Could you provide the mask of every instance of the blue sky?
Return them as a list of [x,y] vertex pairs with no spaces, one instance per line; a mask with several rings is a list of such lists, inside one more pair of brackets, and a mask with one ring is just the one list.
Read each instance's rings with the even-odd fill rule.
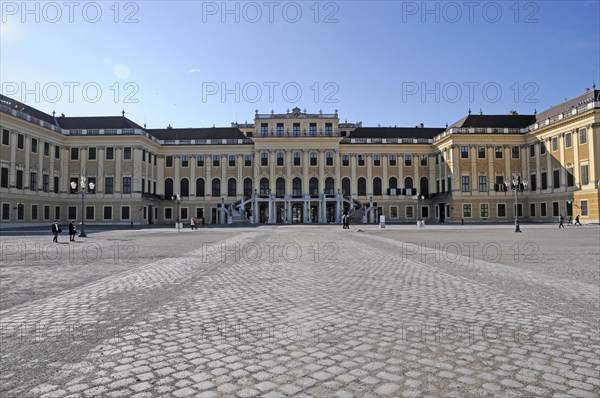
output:
[[459,1],[455,2],[369,1],[264,1],[250,2],[194,1],[72,2],[1,2],[0,77],[2,93],[49,113],[53,111],[71,116],[120,115],[123,108],[130,119],[149,128],[227,126],[233,121],[253,123],[254,113],[284,112],[297,106],[310,112],[332,113],[338,108],[341,121],[360,122],[369,126],[413,126],[421,122],[428,126],[445,126],[463,117],[469,111],[503,115],[513,109],[522,114],[540,111],[583,93],[594,81],[600,86],[600,0],[587,1]]

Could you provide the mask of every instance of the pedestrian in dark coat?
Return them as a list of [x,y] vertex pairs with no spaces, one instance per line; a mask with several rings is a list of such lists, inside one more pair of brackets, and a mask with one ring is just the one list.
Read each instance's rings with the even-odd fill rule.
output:
[[58,243],[58,234],[62,232],[62,230],[59,223],[58,224],[58,220],[55,220],[52,225],[52,230],[53,236],[54,234],[53,241],[54,243]]
[[74,221],[71,220],[68,225],[70,242],[71,241],[75,241],[74,240],[76,233],[76,227]]
[[564,223],[563,225],[564,218],[561,214],[560,216],[559,221],[559,228],[564,228]]
[[582,226],[582,224],[581,224],[579,219],[579,215],[577,215],[575,219],[575,224],[573,225],[577,225]]

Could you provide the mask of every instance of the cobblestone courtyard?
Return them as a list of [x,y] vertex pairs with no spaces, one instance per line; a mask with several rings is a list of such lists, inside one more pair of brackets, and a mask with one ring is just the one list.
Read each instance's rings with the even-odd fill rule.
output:
[[515,234],[511,225],[471,226],[428,226],[422,231],[413,226],[352,226],[348,232],[339,226],[287,226],[247,228],[208,228],[197,231],[166,229],[117,230],[92,233],[72,243],[64,233],[54,245],[50,235],[1,235],[0,296],[0,397],[255,397],[379,397],[597,397],[600,393],[600,255],[598,226],[568,227],[560,231],[556,225],[525,225],[522,234]]

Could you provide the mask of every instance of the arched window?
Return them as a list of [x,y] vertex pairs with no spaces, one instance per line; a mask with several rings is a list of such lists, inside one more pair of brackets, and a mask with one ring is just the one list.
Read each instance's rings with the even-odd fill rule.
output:
[[392,189],[397,189],[398,187],[398,181],[396,177],[390,177],[389,180],[389,188]]
[[382,194],[382,182],[381,178],[377,177],[376,176],[373,180],[373,195],[377,196],[381,196]]
[[179,192],[181,197],[189,197],[189,180],[186,178],[182,178],[180,181],[180,188]]
[[269,189],[270,191],[269,184],[269,180],[266,178],[262,178],[260,181],[260,195],[269,195]]
[[421,177],[420,182],[420,191],[417,193],[420,195],[425,195],[425,196],[429,195],[429,187],[428,178],[426,177]]
[[358,196],[366,196],[367,192],[366,191],[366,179],[362,177],[360,177],[357,182],[358,184]]
[[199,197],[204,197],[205,195],[205,182],[203,178],[197,178],[196,183],[196,196]]
[[285,179],[280,177],[281,178],[277,178],[276,183],[276,195],[279,196],[284,196],[285,194]]
[[350,195],[351,183],[349,178],[345,177],[342,180],[342,193],[343,195],[348,196]]
[[253,191],[252,185],[252,180],[251,178],[247,178],[245,179],[244,180],[244,197],[248,197],[252,195]]
[[236,190],[237,186],[237,183],[235,178],[230,178],[228,181],[228,189],[227,196],[230,197],[235,197],[237,194]]
[[413,187],[413,181],[412,177],[406,177],[405,180],[405,188],[408,189],[412,189]]
[[212,181],[212,196],[215,197],[219,197],[221,194],[221,183],[219,178],[214,178]]
[[316,177],[312,177],[309,181],[309,194],[312,196],[317,196],[319,195],[318,188],[318,180]]
[[293,195],[298,196],[298,195],[302,195],[302,182],[301,178],[297,177],[293,179],[292,185]]
[[165,179],[165,199],[171,199],[174,193],[173,188],[173,180],[172,178],[169,178]]
[[335,194],[334,189],[334,180],[332,177],[328,177],[325,181],[325,190],[327,195],[333,195]]

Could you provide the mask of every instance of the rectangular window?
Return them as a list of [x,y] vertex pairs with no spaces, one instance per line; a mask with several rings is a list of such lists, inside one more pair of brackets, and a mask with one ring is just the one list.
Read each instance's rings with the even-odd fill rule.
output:
[[326,123],[325,126],[325,132],[327,136],[332,136],[333,134],[333,130],[332,123]]
[[197,155],[196,157],[197,163],[197,167],[204,167],[205,163],[205,156],[203,155]]
[[349,166],[350,162],[349,158],[350,159],[349,155],[342,155],[342,166]]
[[70,151],[70,159],[73,160],[78,160],[79,158],[79,148],[71,148]]
[[472,216],[472,208],[471,204],[463,204],[463,218],[471,218]]
[[568,187],[572,187],[574,186],[574,182],[573,167],[568,167],[566,168],[567,176],[567,185]]
[[284,164],[284,153],[282,152],[277,152],[276,163],[277,166],[283,166]]
[[546,146],[544,142],[540,142],[540,154],[545,154],[546,152]]
[[31,208],[31,219],[33,220],[37,220],[38,218],[38,205],[32,205]]
[[404,162],[405,166],[412,166],[412,155],[407,154],[405,157]]
[[395,219],[399,218],[398,217],[398,207],[396,206],[391,206],[390,209],[390,218]]
[[470,185],[469,176],[465,176],[467,175],[461,177],[462,185],[462,192],[470,192]]
[[130,147],[124,147],[123,150],[123,159],[126,160],[131,160],[132,158],[132,148]]
[[405,209],[406,214],[406,218],[413,218],[414,216],[413,210],[413,206],[406,206],[406,211]]
[[17,205],[17,219],[20,220],[24,220],[24,205],[20,203],[18,204]]
[[9,170],[7,167],[3,167],[1,168],[0,183],[0,187],[4,188],[8,188],[9,182]]
[[58,194],[59,192],[59,178],[60,177],[56,176],[54,178],[54,193]]
[[588,201],[586,200],[581,200],[580,202],[581,216],[585,216],[587,217],[589,215],[588,210]]
[[541,189],[543,190],[547,189],[547,174],[546,172],[542,172],[541,175]]
[[489,205],[487,204],[480,204],[480,216],[481,218],[485,218],[489,217]]
[[572,147],[572,134],[570,133],[566,133],[565,136],[565,148],[569,148]]
[[2,144],[8,146],[10,142],[10,131],[7,129],[2,129]]
[[498,217],[506,217],[506,205],[504,204],[498,204],[497,207],[497,211]]
[[95,218],[95,207],[93,206],[86,206],[86,216],[85,214],[86,220],[94,220]]
[[278,136],[282,136],[284,132],[284,124],[282,123],[277,123],[276,128],[276,133]]
[[267,136],[268,134],[268,123],[261,123],[261,135],[263,136]]
[[189,218],[188,213],[188,208],[187,208],[183,207],[185,208],[180,208],[181,215],[180,216],[181,219],[186,220]]
[[547,206],[545,202],[540,204],[541,211],[541,215],[542,217],[546,217],[547,215]]
[[317,127],[316,123],[310,123],[309,126],[309,134],[312,136],[316,136],[317,134]]
[[560,171],[559,169],[555,169],[554,171],[553,169],[553,187],[555,188],[559,188],[560,186]]
[[535,145],[533,144],[532,143],[529,147],[530,158],[531,157],[535,157]]
[[530,190],[533,191],[537,190],[537,175],[535,174],[531,174],[530,179]]
[[587,142],[587,133],[586,128],[582,128],[580,129],[579,130],[579,144],[586,144]]
[[520,154],[519,147],[517,146],[513,146],[512,149],[512,158],[514,159],[518,159],[520,158]]
[[478,146],[478,158],[480,159],[484,159],[486,157],[485,154],[485,146]]
[[23,171],[21,170],[17,170],[16,173],[16,188],[19,189],[23,189]]
[[107,194],[113,194],[114,192],[114,177],[105,177],[105,182],[104,193]]
[[105,152],[105,159],[108,160],[113,160],[114,158],[114,148],[112,147],[106,147]]
[[580,168],[581,172],[581,184],[583,185],[587,185],[589,182],[589,169],[588,164],[582,164]]
[[293,135],[296,136],[300,136],[300,123],[294,123],[293,126]]
[[373,165],[376,166],[381,166],[381,155],[375,154],[377,155],[373,155]]
[[315,152],[311,152],[310,155],[310,165],[313,166],[317,166],[317,153]]
[[44,220],[49,220],[50,218],[50,206],[48,205],[44,205]]
[[146,160],[146,150],[144,149],[142,149],[142,162],[145,162]]
[[333,152],[327,152],[326,155],[326,165],[329,166],[333,166],[334,162]]
[[54,152],[55,152],[54,155],[55,159],[60,159],[60,148],[59,146],[55,146],[54,149],[55,149]]
[[480,175],[479,178],[479,192],[487,192],[487,176],[483,175]]
[[88,159],[91,160],[96,160],[97,156],[97,149],[94,147],[89,147],[88,150]]
[[460,147],[461,153],[461,158],[463,159],[467,159],[469,156],[469,150],[468,146],[462,146]]
[[236,155],[229,155],[228,159],[228,163],[229,167],[235,167],[236,165]]
[[553,217],[558,217],[560,213],[559,210],[559,202],[552,202],[552,211]]
[[391,154],[390,156],[389,154],[389,166],[396,166],[397,164],[397,159],[395,154]]
[[215,167],[219,167],[220,165],[220,155],[213,155],[212,160],[212,166]]
[[357,155],[357,160],[358,166],[364,166],[365,164],[365,155],[361,154]]
[[24,135],[22,134],[18,134],[17,137],[17,148],[20,149],[24,149]]
[[268,153],[264,152],[262,152],[261,155],[261,166],[267,166],[268,164]]
[[123,186],[122,193],[126,194],[130,194],[131,192],[132,187],[131,186],[131,177],[129,176],[125,176],[127,177],[123,177]]
[[130,218],[130,206],[122,206],[121,209],[121,220],[129,220]]
[[189,167],[189,155],[182,155],[181,158],[181,167]]
[[68,218],[69,220],[73,220],[77,219],[77,207],[75,206],[69,206],[68,209]]
[[171,155],[167,155],[165,158],[165,167],[173,167],[173,156]]
[[49,176],[48,174],[44,174],[43,177],[43,191],[45,192],[49,192]]
[[427,166],[428,164],[428,156],[426,155],[422,155],[420,159],[420,165],[423,166]]
[[165,213],[164,211],[165,217],[163,217],[167,220],[171,220],[172,218],[172,208],[165,208]]
[[29,189],[32,191],[36,191],[37,189],[37,173],[35,172],[30,172],[30,184]]
[[300,166],[301,164],[301,153],[299,152],[294,152],[293,157],[293,165],[296,166]]
[[110,206],[104,206],[103,209],[103,219],[106,220],[112,220],[112,207]]
[[244,165],[247,167],[251,167],[252,165],[252,156],[250,155],[245,155],[244,158]]
[[61,210],[60,206],[55,206],[55,210],[54,217],[55,219],[60,220],[61,216]]
[[553,137],[551,140],[552,152],[558,151],[558,137]]
[[51,156],[49,155],[50,151],[50,144],[47,142],[45,142],[44,145],[44,156]]
[[33,153],[37,153],[38,140],[34,138],[32,138],[31,141],[31,152]]
[[535,203],[530,203],[530,217],[535,217],[536,215],[536,208]]
[[503,147],[501,146],[496,146],[495,149],[495,157],[496,159],[500,159],[503,158]]
[[8,203],[2,203],[2,220],[10,220],[10,204]]

